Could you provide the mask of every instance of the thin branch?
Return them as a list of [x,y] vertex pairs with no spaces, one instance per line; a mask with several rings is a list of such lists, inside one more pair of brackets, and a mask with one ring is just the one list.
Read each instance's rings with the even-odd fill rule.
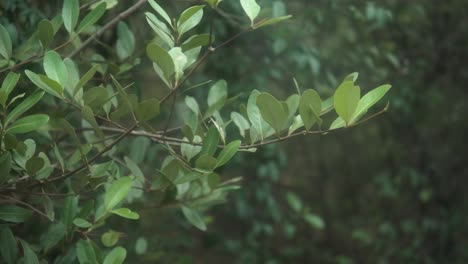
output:
[[147,2],[147,0],[139,0],[139,1],[134,4],[134,5],[127,9],[123,12],[119,14],[105,25],[97,32],[83,42],[80,46],[67,56],[68,58],[72,58],[82,51],[85,48],[89,45],[96,39],[100,37],[108,30],[114,27],[117,23],[126,18],[135,12]]
[[49,217],[44,213],[38,209],[31,205],[25,202],[21,201],[9,196],[3,195],[0,196],[4,198],[5,198],[13,202],[14,203],[22,205],[30,209],[40,215],[44,217],[49,220]]

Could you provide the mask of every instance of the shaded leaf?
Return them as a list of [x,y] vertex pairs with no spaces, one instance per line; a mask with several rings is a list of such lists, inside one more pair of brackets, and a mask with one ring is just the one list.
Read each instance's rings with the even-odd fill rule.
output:
[[200,213],[193,208],[182,206],[182,210],[183,214],[188,221],[193,225],[199,229],[203,231],[206,231],[207,228],[205,223],[204,222]]
[[87,14],[79,24],[77,28],[77,32],[80,33],[84,31],[89,27],[95,24],[104,14],[106,10],[106,6],[107,6],[105,2],[101,3],[97,6],[97,7]]
[[13,134],[21,134],[30,132],[35,131],[48,123],[49,120],[49,116],[42,114],[35,114],[37,115],[33,115],[22,118],[16,121],[11,125],[8,127],[7,132]]
[[16,260],[18,256],[18,252],[16,239],[9,227],[2,227],[0,230],[0,244],[2,245],[0,248],[0,252],[2,257],[5,262],[9,264],[13,264],[16,263]]
[[39,22],[37,31],[39,39],[41,43],[44,48],[47,48],[53,39],[54,35],[54,29],[52,24],[49,20],[45,19],[44,19]]
[[5,59],[9,60],[11,58],[12,54],[12,41],[10,36],[8,32],[4,26],[0,24],[0,55],[2,55]]
[[125,249],[122,247],[115,247],[105,258],[103,264],[120,264],[124,263],[127,253]]
[[241,141],[239,140],[235,140],[237,141],[234,141],[225,146],[224,148],[220,153],[217,158],[217,162],[216,167],[219,167],[225,165],[228,161],[232,159],[232,158],[237,152],[241,144]]
[[32,211],[31,210],[16,206],[12,205],[2,205],[4,206],[0,206],[0,220],[7,221],[7,222],[20,223],[24,222],[32,215]]

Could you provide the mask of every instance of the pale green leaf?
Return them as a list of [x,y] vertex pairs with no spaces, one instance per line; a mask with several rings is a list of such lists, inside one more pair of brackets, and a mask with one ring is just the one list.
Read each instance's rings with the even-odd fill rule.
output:
[[79,24],[77,28],[77,32],[80,33],[84,31],[97,22],[104,14],[106,10],[106,6],[107,6],[105,2],[104,2],[102,3],[101,3],[94,9],[85,16]]
[[360,98],[360,90],[359,86],[355,86],[352,81],[345,81],[336,89],[334,96],[334,104],[335,110],[340,117],[348,124],[349,124],[358,105]]
[[363,115],[367,113],[368,109],[369,109],[374,105],[390,90],[391,86],[391,85],[386,84],[378,87],[369,92],[361,98],[350,122],[352,124],[359,120]]
[[72,33],[78,21],[79,13],[80,10],[79,5],[79,0],[64,0],[63,4],[62,13],[62,17],[64,25],[66,29],[69,33]]
[[44,93],[43,91],[38,91],[28,97],[24,100],[10,112],[5,121],[5,126],[12,122],[39,102],[42,97],[43,97]]
[[8,32],[4,26],[0,24],[0,55],[1,55],[7,60],[9,60],[11,58],[12,54],[12,41],[10,36]]
[[177,28],[179,35],[179,37],[199,24],[203,16],[203,11],[204,5],[200,5],[196,6],[193,6],[187,9],[181,14],[177,24]]
[[205,222],[204,222],[202,217],[198,211],[193,208],[182,206],[182,210],[183,214],[190,223],[199,229],[203,231],[206,231],[207,228]]
[[120,264],[124,263],[127,253],[126,251],[127,250],[122,247],[115,247],[105,258],[103,264]]
[[252,26],[254,23],[255,18],[257,17],[261,9],[259,5],[256,2],[256,0],[240,0],[241,5],[243,9],[249,18]]
[[110,187],[106,190],[104,204],[105,202],[105,210],[110,211],[122,201],[123,201],[128,194],[132,186],[133,182],[131,178],[129,177],[123,177],[113,182]]
[[169,16],[161,6],[154,0],[150,0],[148,1],[152,8],[169,24],[167,25],[172,25],[171,20]]
[[120,216],[124,218],[135,220],[139,219],[140,217],[140,215],[138,213],[134,212],[127,208],[118,208],[120,209],[115,209],[110,212],[113,214],[115,214]]

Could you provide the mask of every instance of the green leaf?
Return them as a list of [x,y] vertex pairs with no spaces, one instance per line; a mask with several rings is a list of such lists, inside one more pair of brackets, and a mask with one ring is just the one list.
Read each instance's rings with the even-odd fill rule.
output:
[[216,167],[219,167],[225,165],[228,161],[232,159],[235,154],[236,154],[238,150],[241,145],[241,141],[239,140],[235,140],[237,141],[234,141],[225,146],[224,148],[218,156],[217,158],[217,162]]
[[293,121],[288,131],[288,135],[290,135],[295,131],[300,128],[304,126],[304,124],[300,115],[297,115],[293,120]]
[[219,133],[215,126],[211,126],[206,134],[205,139],[204,137],[203,145],[201,150],[200,155],[204,155],[213,156],[217,149],[220,137]]
[[154,43],[150,43],[147,47],[146,51],[149,58],[161,69],[166,80],[170,80],[175,72],[175,65],[173,60],[169,53],[161,47]]
[[143,122],[149,121],[159,115],[160,111],[160,104],[159,100],[155,99],[150,99],[141,102],[137,105],[135,110],[138,121]]
[[92,225],[93,224],[88,221],[84,219],[80,218],[77,218],[73,220],[73,224],[78,227],[81,228],[88,228],[92,226]]
[[190,110],[198,116],[198,115],[200,112],[199,106],[195,98],[194,98],[190,96],[186,96],[185,98],[185,102],[187,106],[188,106]]
[[0,248],[0,252],[3,259],[6,263],[11,264],[17,263],[16,260],[18,256],[18,252],[16,239],[9,227],[2,227],[0,230],[0,245],[2,245]]
[[148,23],[156,34],[170,47],[174,47],[174,39],[170,30],[170,29],[153,14],[149,12],[146,12],[145,15]]
[[0,55],[1,55],[7,60],[9,60],[11,58],[12,54],[12,41],[10,36],[8,32],[4,26],[0,24]]
[[42,235],[40,239],[40,243],[46,252],[47,251],[51,249],[57,245],[65,236],[66,230],[64,225],[60,222],[57,222],[49,226],[47,232]]
[[94,76],[99,67],[99,65],[95,65],[83,75],[73,89],[73,96],[75,96],[78,91]]
[[126,251],[127,250],[122,247],[115,247],[105,258],[103,264],[120,264],[124,263],[127,253]]
[[334,109],[334,103],[333,96],[332,96],[327,99],[323,101],[322,102],[322,108],[320,114],[321,115],[323,115],[329,112]]
[[281,102],[280,102],[274,97],[270,94],[266,93],[260,93],[257,98],[257,105],[263,118],[267,123],[273,127],[277,134],[279,134],[285,126],[287,121],[288,113],[284,108]]
[[79,24],[77,28],[77,33],[80,33],[84,31],[89,27],[95,24],[104,14],[106,10],[106,6],[107,6],[105,2],[104,2],[102,3],[101,3],[94,9],[83,18],[83,19]]
[[288,120],[293,118],[295,115],[299,106],[300,102],[300,96],[297,94],[293,94],[287,98],[286,103],[288,107]]
[[57,52],[53,51],[48,51],[45,55],[44,57],[43,66],[47,76],[48,77],[53,80],[58,82],[63,87],[65,87],[68,81],[68,71],[65,64],[62,59],[60,55]]
[[24,100],[10,112],[5,121],[5,126],[9,124],[11,122],[15,120],[20,116],[31,108],[38,103],[41,98],[43,97],[44,93],[45,92],[35,92],[35,93],[31,95]]
[[17,223],[21,223],[26,221],[32,214],[31,210],[16,206],[10,205],[2,205],[4,206],[0,206],[0,220]]
[[[263,141],[265,134],[266,129],[264,125],[268,125],[267,124],[262,118],[262,116],[259,109],[257,105],[257,98],[260,93],[259,91],[255,90],[253,90],[250,95],[248,101],[246,109],[247,111],[247,115],[252,125],[250,129],[251,138],[252,142],[258,141],[257,140],[259,135],[261,137],[259,138]],[[257,135],[254,138],[253,134]]]
[[317,215],[309,213],[308,213],[304,215],[304,220],[313,227],[317,229],[323,229],[325,226],[325,224],[321,217],[320,217]]
[[123,177],[113,182],[109,188],[107,190],[105,194],[105,200],[104,202],[106,211],[110,211],[122,201],[123,201],[128,194],[132,186],[133,182],[131,178],[129,177]]
[[359,120],[363,115],[367,113],[368,109],[369,109],[374,105],[390,90],[391,86],[391,85],[386,84],[378,87],[369,92],[361,98],[356,109],[350,122],[352,124]]
[[97,122],[93,111],[89,106],[85,105],[86,106],[83,106],[81,113],[82,114],[82,118],[88,122],[93,128],[94,130],[100,138],[104,138],[104,135]]
[[257,17],[261,9],[259,5],[257,4],[255,0],[240,0],[241,5],[243,9],[249,18],[252,26],[254,23],[255,18]]
[[35,175],[39,170],[43,168],[44,164],[44,160],[41,158],[36,156],[31,158],[26,162],[26,167],[25,165],[27,172],[31,175]]
[[37,115],[33,115],[22,118],[16,121],[10,126],[8,127],[7,132],[13,134],[22,134],[30,132],[35,131],[48,123],[49,120],[49,116],[42,114],[35,114]]
[[25,241],[20,239],[20,240],[23,250],[24,263],[27,264],[39,264],[39,260],[36,254],[32,249],[29,244]]
[[207,155],[202,155],[196,160],[195,164],[196,168],[200,171],[204,173],[208,173],[213,171],[216,167],[217,163],[217,160],[211,156]]
[[217,7],[222,0],[204,0],[204,2],[207,2],[210,6],[212,8]]
[[62,10],[62,17],[64,25],[66,29],[69,33],[73,32],[78,20],[80,8],[79,10],[79,0],[64,0],[64,2]]
[[226,100],[228,95],[227,92],[227,82],[224,80],[220,80],[215,83],[214,83],[210,89],[208,96],[207,102],[209,107],[211,107],[215,105],[219,105],[222,101],[221,105],[223,105]]
[[159,4],[157,4],[157,2],[153,0],[150,0],[148,1],[152,8],[169,24],[167,25],[171,25],[171,20],[169,16]]
[[272,18],[260,21],[260,22],[254,25],[253,26],[254,29],[256,29],[267,26],[276,24],[289,19],[292,18],[292,15],[286,15],[288,16],[284,16]]
[[305,127],[308,131],[317,121],[320,127],[322,122],[320,116],[322,106],[322,102],[320,97],[316,91],[312,89],[309,89],[304,91],[301,97],[299,108],[299,112]]
[[194,35],[187,39],[181,46],[183,52],[199,47],[205,46],[211,44],[209,43],[210,37],[210,35],[208,34],[202,34],[198,35]]
[[177,28],[179,35],[179,37],[183,35],[185,33],[199,24],[203,16],[203,9],[206,5],[200,5],[196,6],[193,6],[187,9],[181,14],[177,24]]
[[193,208],[182,206],[182,210],[183,214],[188,221],[193,225],[199,229],[203,231],[206,231],[207,228],[206,225],[203,220],[202,217],[198,211]]
[[140,217],[140,215],[138,213],[134,212],[127,208],[120,208],[118,209],[112,210],[111,213],[114,214],[118,215],[124,218],[135,220],[139,219]]
[[4,106],[6,105],[9,96],[15,87],[20,78],[20,74],[19,74],[12,72],[8,72],[8,73],[4,80],[0,89],[0,103]]
[[240,114],[236,112],[232,112],[231,114],[231,118],[235,125],[239,128],[239,132],[242,137],[245,137],[245,131],[249,129],[250,129],[250,125],[248,121],[245,118],[245,117]]
[[6,152],[0,155],[0,184],[2,184],[6,182],[10,179],[10,174],[12,162],[11,156],[10,152]]
[[76,244],[76,254],[78,258],[79,263],[82,264],[97,264],[98,262],[97,260],[95,251],[90,241],[86,240],[79,240]]
[[125,163],[127,167],[130,171],[132,175],[143,180],[144,176],[142,172],[138,166],[133,160],[126,156],[124,158]]
[[[58,83],[48,78],[47,76],[39,75],[35,73],[28,70],[25,71],[25,72],[29,79],[37,86],[46,92],[50,94],[59,98],[62,98],[63,92],[63,90]],[[43,81],[46,80],[46,82]],[[51,85],[53,86],[48,86]]]
[[129,28],[125,22],[122,21],[118,23],[117,29],[117,33],[118,39],[116,45],[117,53],[120,60],[124,60],[132,55],[135,49],[135,38],[133,33]]
[[117,232],[110,230],[106,232],[101,236],[101,242],[102,242],[104,246],[109,247],[116,245],[120,238],[121,234]]
[[[189,161],[198,154],[200,153],[202,147],[194,145],[184,143],[182,144],[181,145],[181,153],[183,157],[184,157]],[[195,143],[199,143],[202,141],[200,137],[199,136],[195,136],[193,142]],[[186,138],[183,139],[186,140]]]
[[299,212],[301,211],[303,206],[302,207],[302,202],[299,197],[295,194],[291,192],[287,192],[286,196],[287,200],[287,201],[289,205],[294,211]]
[[175,77],[176,80],[180,80],[183,76],[184,70],[187,63],[187,58],[185,54],[182,51],[180,47],[174,47],[169,51],[169,55],[170,55],[174,63]]
[[350,74],[346,77],[345,77],[344,81],[350,81],[354,83],[357,81],[359,74],[358,72],[354,72]]
[[39,22],[37,31],[38,37],[44,49],[47,48],[53,39],[54,35],[54,29],[52,24],[49,20],[45,19],[44,19]]
[[120,95],[123,100],[132,113],[133,113],[134,109],[133,110],[133,105],[130,100],[129,97],[119,82],[111,75],[112,80]]
[[334,104],[335,110],[340,117],[348,124],[349,124],[358,105],[360,98],[360,90],[359,86],[355,86],[352,81],[345,81],[336,89],[334,96]]

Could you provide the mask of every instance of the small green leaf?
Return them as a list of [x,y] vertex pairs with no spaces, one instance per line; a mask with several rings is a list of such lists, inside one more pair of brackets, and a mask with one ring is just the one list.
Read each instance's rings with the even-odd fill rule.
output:
[[115,247],[105,258],[103,264],[120,264],[124,263],[127,253],[126,251],[127,250],[122,247]]
[[[198,154],[200,153],[202,147],[200,146],[183,143],[182,145],[181,143],[181,153],[183,157],[184,157],[189,161]],[[201,138],[199,136],[195,136],[193,142],[195,143],[199,143],[201,142]]]
[[291,192],[287,192],[286,196],[287,200],[287,201],[289,205],[294,211],[299,212],[302,210],[302,202],[299,197],[295,194]]
[[66,29],[69,33],[72,33],[77,23],[80,9],[79,8],[79,0],[64,0],[64,2],[62,10],[62,17],[64,25]]
[[29,244],[25,241],[24,240],[20,240],[23,249],[24,263],[27,264],[39,264],[39,260],[36,254],[32,249]]
[[104,135],[97,122],[93,111],[89,106],[85,105],[86,106],[83,106],[81,113],[84,120],[85,120],[92,126],[94,130],[100,138],[104,138]]
[[332,96],[327,99],[323,101],[322,102],[322,108],[320,114],[321,115],[323,115],[329,112],[334,109],[334,103],[333,96]]
[[78,227],[81,228],[88,228],[92,226],[92,225],[93,224],[88,221],[84,219],[80,218],[75,218],[77,219],[73,220],[73,224]]
[[4,26],[0,24],[0,55],[1,55],[7,60],[9,60],[11,58],[12,54],[12,41],[10,36],[8,32]]
[[246,118],[240,114],[236,112],[232,112],[231,114],[231,118],[235,125],[239,128],[239,132],[242,137],[245,137],[245,131],[249,129],[250,129],[250,125]]
[[217,164],[217,160],[211,156],[207,155],[202,155],[196,160],[195,164],[196,168],[200,171],[206,173],[211,172],[215,169]]
[[117,30],[117,35],[118,39],[116,45],[117,53],[120,60],[124,60],[132,55],[135,49],[135,38],[133,33],[129,28],[125,22],[122,21],[118,23]]
[[134,212],[127,208],[120,208],[118,209],[112,210],[111,213],[114,214],[118,215],[124,218],[135,220],[139,219],[140,217],[140,215],[138,213]]
[[[37,74],[28,70],[25,71],[25,72],[29,79],[37,86],[46,92],[50,94],[59,98],[62,98],[63,90],[58,83],[50,79],[49,80],[47,76]],[[46,79],[48,83],[44,82]],[[53,86],[48,86],[51,85]]]
[[30,132],[35,131],[48,123],[49,119],[49,116],[42,114],[35,114],[37,115],[33,115],[22,118],[14,122],[13,124],[8,127],[7,132],[13,134],[22,134]]
[[141,122],[146,122],[154,118],[159,115],[160,111],[160,104],[159,100],[155,99],[150,99],[141,102],[137,105],[135,111],[137,119]]
[[45,19],[42,19],[38,25],[37,33],[40,41],[44,49],[47,48],[53,39],[54,35],[54,29],[52,24],[49,20]]
[[146,12],[145,14],[147,22],[156,34],[170,47],[174,47],[174,38],[170,29],[153,14],[149,12]]
[[157,2],[153,0],[150,0],[148,1],[152,8],[169,24],[167,25],[171,25],[171,20],[169,16],[159,4],[157,4]]
[[98,6],[85,16],[81,22],[79,24],[77,28],[77,33],[80,33],[84,31],[89,27],[95,24],[104,14],[106,10],[106,6],[107,6],[105,2],[101,2]]
[[198,211],[193,208],[182,206],[182,210],[183,214],[190,223],[199,229],[203,231],[206,231],[207,228],[206,225],[203,220],[202,217]]
[[37,104],[44,94],[44,92],[35,92],[35,93],[31,95],[24,100],[10,112],[6,119],[5,124],[5,126],[9,124],[11,122],[15,120],[24,113]]
[[187,106],[188,106],[190,110],[198,116],[198,115],[200,112],[199,106],[195,98],[194,98],[190,96],[186,96],[185,98],[185,102]]
[[235,140],[237,141],[234,141],[225,146],[224,148],[218,156],[217,158],[217,162],[216,167],[219,167],[225,165],[228,161],[232,159],[232,157],[236,154],[238,150],[241,145],[241,141],[239,140]]
[[193,6],[187,9],[181,14],[177,24],[177,28],[179,35],[179,37],[183,35],[185,33],[199,24],[203,16],[203,11],[204,5],[200,5],[196,6]]
[[336,89],[334,96],[334,104],[335,110],[340,117],[348,124],[349,124],[358,105],[360,98],[360,90],[359,86],[355,86],[352,81],[345,81]]
[[147,47],[146,51],[149,58],[162,70],[164,77],[168,80],[170,80],[175,72],[175,65],[173,60],[170,54],[165,50],[161,47],[154,43],[150,43]]
[[119,82],[111,75],[112,80],[120,95],[123,100],[130,111],[133,113],[134,109],[133,110],[133,105],[131,102],[129,97]]
[[90,241],[86,240],[79,240],[76,244],[76,254],[78,258],[79,263],[82,264],[97,264],[98,262],[96,257],[96,253]]
[[31,175],[35,175],[38,171],[42,169],[44,165],[44,160],[41,158],[36,156],[31,158],[26,162],[26,167],[25,165],[27,172]]
[[175,77],[176,80],[180,80],[183,76],[184,70],[187,63],[187,58],[180,47],[174,47],[168,52],[172,59],[174,63]]
[[210,37],[210,35],[208,34],[202,34],[198,35],[194,35],[187,39],[181,46],[183,52],[199,47],[205,46],[211,44],[209,43]]
[[205,139],[204,137],[203,145],[201,150],[200,155],[204,155],[213,156],[217,149],[220,137],[219,133],[215,126],[211,126],[206,134]]
[[277,134],[279,134],[285,126],[287,121],[288,113],[284,108],[281,102],[280,102],[274,97],[270,94],[266,93],[260,93],[257,98],[257,105],[263,118],[267,123],[273,127]]
[[101,236],[101,242],[102,242],[104,246],[109,247],[116,245],[119,240],[121,235],[119,232],[115,232],[115,231],[110,230],[106,232]]
[[301,97],[297,94],[293,94],[287,98],[286,103],[288,107],[288,120],[293,118],[295,115],[299,106]]
[[45,251],[47,251],[51,249],[57,245],[65,236],[66,230],[64,225],[60,222],[56,222],[56,223],[51,224],[46,232],[41,236],[40,241],[41,246],[43,247]]
[[84,74],[78,82],[73,89],[73,95],[77,95],[75,94],[94,76],[99,67],[99,65],[94,65],[89,71]]
[[325,224],[321,217],[320,217],[317,215],[309,213],[308,213],[304,215],[304,220],[308,223],[313,227],[317,229],[323,229],[325,226]]
[[19,74],[12,72],[8,72],[8,73],[4,80],[0,89],[0,103],[4,106],[6,105],[9,96],[15,87],[20,78],[20,74]]
[[316,91],[312,89],[309,89],[304,91],[301,97],[299,108],[299,112],[305,127],[308,131],[317,122],[321,125],[322,121],[320,117],[320,113],[322,108],[322,102],[320,97]]
[[358,72],[354,72],[350,74],[346,77],[345,77],[344,81],[350,81],[354,83],[357,81],[359,74]]
[[257,4],[255,0],[240,0],[241,5],[243,9],[249,18],[252,26],[254,23],[255,18],[257,17],[261,9],[259,5]]
[[110,211],[122,201],[123,201],[128,194],[132,186],[133,182],[131,178],[129,177],[123,177],[113,182],[109,188],[107,190],[105,196],[105,207],[106,211]]
[[11,264],[17,263],[16,260],[18,256],[18,252],[16,239],[9,227],[2,227],[0,230],[0,244],[2,245],[0,248],[0,252],[3,259],[6,263]]
[[65,64],[60,56],[57,52],[53,51],[48,51],[45,55],[44,57],[43,66],[47,76],[48,77],[53,80],[57,82],[63,87],[65,87],[68,81],[68,71]]
[[368,109],[369,109],[374,105],[390,90],[391,86],[391,85],[386,84],[378,87],[369,92],[361,98],[356,109],[350,122],[352,124],[359,120],[363,115],[367,113]]
[[289,19],[292,18],[292,15],[286,15],[288,16],[284,16],[272,18],[260,21],[260,22],[254,25],[253,26],[254,29],[256,29],[267,26],[276,24]]

